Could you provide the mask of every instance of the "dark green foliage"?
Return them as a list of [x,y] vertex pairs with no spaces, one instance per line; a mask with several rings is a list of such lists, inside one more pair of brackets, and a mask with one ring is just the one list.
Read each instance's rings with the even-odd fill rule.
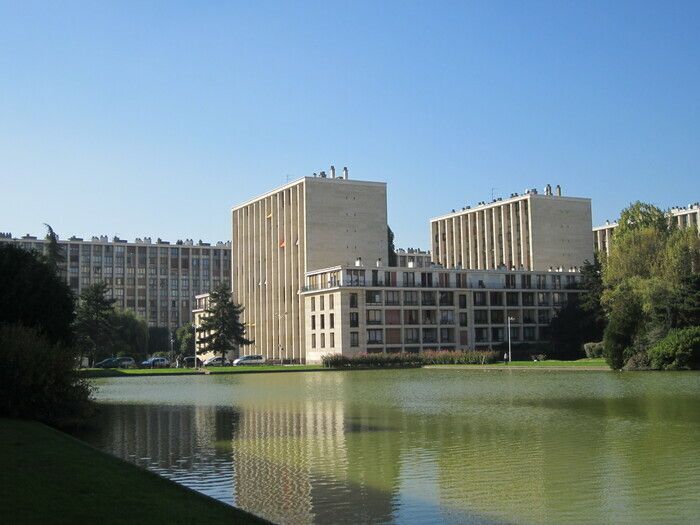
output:
[[236,350],[241,346],[248,345],[254,343],[245,337],[246,331],[245,327],[240,320],[240,316],[243,311],[243,307],[232,302],[230,289],[224,283],[210,293],[209,306],[202,317],[201,326],[196,330],[204,335],[199,339],[200,347],[199,353],[205,353],[210,351],[225,358],[227,352]]
[[588,342],[583,345],[585,353],[587,358],[598,358],[603,357],[604,353],[604,347],[603,342]]
[[559,310],[550,322],[550,336],[552,344],[552,349],[549,354],[550,358],[566,360],[569,359],[581,359],[584,355],[582,344],[591,337],[591,321],[589,317],[582,309],[577,300],[572,300]]
[[677,327],[700,326],[700,274],[693,274],[682,279],[679,287],[675,295],[673,303],[676,309],[676,318],[673,326]]
[[490,364],[497,361],[497,353],[493,351],[467,351],[463,352],[443,351],[433,351],[420,354],[416,353],[400,353],[390,354],[376,353],[368,354],[364,353],[351,356],[344,356],[340,354],[329,354],[322,356],[323,365],[328,368],[406,368],[419,367],[430,364]]
[[74,350],[63,344],[53,343],[36,328],[29,328],[18,325],[0,324],[0,406],[0,416],[31,419],[35,419],[57,426],[66,426],[78,423],[91,411],[90,390],[88,383],[78,377],[75,368],[76,355]]
[[108,322],[112,331],[110,344],[101,352],[98,349],[97,356],[98,360],[110,356],[129,356],[135,358],[137,361],[145,359],[148,352],[148,339],[149,333],[147,325],[144,320],[139,318],[131,311],[117,310],[111,314]]
[[173,348],[175,354],[182,356],[193,356],[195,353],[195,328],[193,324],[188,323],[177,329],[175,333],[175,340]]
[[91,366],[96,361],[99,352],[104,352],[112,343],[114,339],[114,328],[111,323],[114,313],[114,299],[108,298],[107,294],[109,289],[105,282],[99,282],[89,286],[81,293],[76,315],[76,333],[79,349],[90,357]]
[[170,331],[165,327],[148,327],[148,354],[153,355],[157,352],[169,352],[170,346]]
[[669,230],[668,221],[663,211],[654,205],[639,201],[635,201],[622,211],[614,235],[618,236],[624,235],[630,231],[646,228],[651,228],[663,234],[667,234]]
[[389,260],[387,265],[393,267],[397,266],[397,258],[395,245],[394,238],[394,234],[391,228],[387,225],[387,232],[388,254]]
[[642,351],[634,354],[629,357],[625,363],[623,369],[627,371],[635,371],[650,370],[650,360],[647,352]]
[[667,370],[700,369],[700,326],[670,330],[667,336],[649,349],[648,354],[651,366],[653,369]]
[[47,242],[46,249],[45,259],[47,263],[54,271],[58,271],[58,265],[66,260],[58,241],[58,236],[50,225],[45,223],[47,230],[47,234],[45,238]]
[[617,370],[622,369],[626,359],[633,353],[632,346],[642,314],[641,306],[637,298],[631,289],[625,285],[621,285],[616,292],[614,303],[604,335],[603,341],[604,347],[604,356],[609,366]]
[[60,279],[52,268],[34,254],[7,243],[1,243],[0,248],[0,323],[19,324],[39,330],[53,343],[71,344],[73,340],[72,324],[74,319],[74,298],[67,284]]
[[604,289],[602,271],[602,266],[598,254],[595,252],[593,262],[586,260],[581,268],[581,277],[580,288],[586,291],[580,297],[580,304],[581,310],[586,316],[587,329],[589,333],[588,340],[597,340],[601,339],[605,328],[606,321],[605,312],[602,306],[602,297]]

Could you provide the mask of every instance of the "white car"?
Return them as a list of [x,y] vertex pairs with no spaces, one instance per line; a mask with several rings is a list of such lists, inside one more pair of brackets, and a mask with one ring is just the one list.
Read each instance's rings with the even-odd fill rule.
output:
[[246,355],[248,356],[243,356],[233,361],[233,366],[251,365],[255,365],[264,364],[266,359],[261,355]]
[[212,357],[204,361],[204,366],[229,366],[230,362],[220,356],[215,356],[217,357]]

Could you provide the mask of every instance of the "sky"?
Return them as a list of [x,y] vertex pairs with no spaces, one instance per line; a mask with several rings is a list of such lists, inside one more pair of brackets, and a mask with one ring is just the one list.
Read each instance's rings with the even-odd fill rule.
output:
[[50,223],[61,237],[98,235],[215,241],[230,239],[230,207],[287,182],[334,166],[348,166],[351,178],[388,183],[388,216],[398,246],[429,248],[429,219],[470,204],[534,187],[561,184],[564,195],[592,198],[593,225],[615,218],[631,201],[642,200],[666,208],[700,200],[700,2],[434,1],[175,2],[41,2],[0,0],[0,231],[44,235],[43,223]]

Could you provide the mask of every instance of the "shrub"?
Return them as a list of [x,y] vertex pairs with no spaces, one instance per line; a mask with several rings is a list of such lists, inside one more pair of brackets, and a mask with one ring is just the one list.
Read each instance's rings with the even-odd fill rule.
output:
[[670,330],[667,336],[649,349],[648,354],[651,366],[653,369],[670,370],[695,369],[700,368],[700,327],[697,326],[689,328],[675,329]]
[[648,354],[645,352],[637,352],[630,357],[626,362],[623,368],[624,370],[631,371],[650,370],[650,362]]
[[71,349],[63,345],[53,343],[39,330],[18,325],[0,324],[0,353],[2,365],[0,369],[0,416],[34,419],[58,426],[69,426],[79,423],[92,409],[90,398],[91,389],[88,383],[78,377],[74,368],[76,353]]
[[384,353],[360,354],[349,356],[345,356],[341,354],[329,354],[321,356],[323,365],[328,368],[359,368],[418,367],[429,364],[489,364],[497,361],[497,353],[493,351],[470,351],[461,352],[449,351],[427,351],[421,354],[411,353],[382,354]]
[[604,347],[602,340],[601,342],[590,342],[583,345],[585,353],[587,358],[598,358],[603,357]]

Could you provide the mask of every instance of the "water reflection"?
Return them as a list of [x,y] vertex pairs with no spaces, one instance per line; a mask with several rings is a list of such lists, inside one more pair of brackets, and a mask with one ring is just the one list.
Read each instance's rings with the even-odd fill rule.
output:
[[85,438],[104,449],[193,488],[280,523],[351,523],[369,522],[438,523],[692,522],[700,513],[695,487],[700,481],[700,461],[693,452],[700,443],[700,374],[672,376],[654,374],[620,377],[615,374],[490,374],[449,371],[438,373],[416,370],[398,372],[274,374],[268,376],[110,380],[99,383],[104,410],[102,426]]

